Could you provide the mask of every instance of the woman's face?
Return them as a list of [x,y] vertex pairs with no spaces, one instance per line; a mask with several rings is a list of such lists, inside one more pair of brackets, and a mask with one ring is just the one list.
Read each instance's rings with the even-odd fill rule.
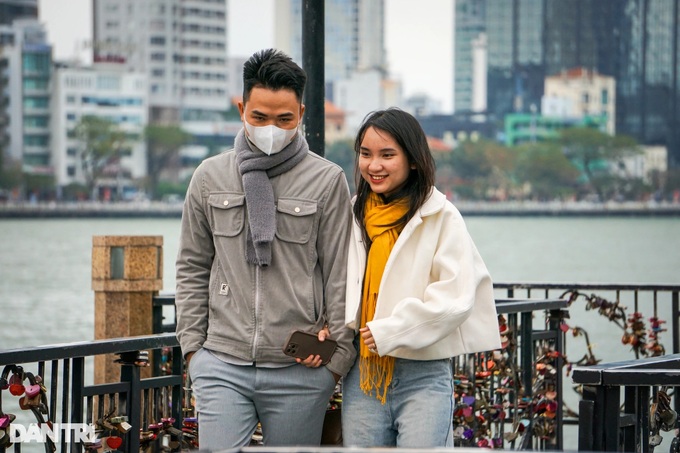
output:
[[370,127],[366,130],[360,146],[359,157],[359,169],[362,177],[369,184],[372,191],[376,193],[388,196],[394,193],[405,185],[413,166],[409,165],[407,155],[394,138],[387,132]]

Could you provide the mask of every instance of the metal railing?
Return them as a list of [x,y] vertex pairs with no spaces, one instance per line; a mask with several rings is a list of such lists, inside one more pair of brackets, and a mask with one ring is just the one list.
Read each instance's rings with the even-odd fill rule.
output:
[[[676,437],[671,440],[670,452],[678,451],[680,447],[680,438],[677,429],[678,400],[677,391],[680,386],[680,353],[665,356],[586,367],[578,367],[574,369],[573,381],[583,386],[583,398],[579,404],[579,435],[578,450],[583,451],[601,451],[652,452],[662,441],[661,431],[675,431]],[[670,390],[674,389],[675,403],[674,408],[670,401]]]
[[[585,300],[595,308],[621,310],[624,300],[635,313],[648,311],[655,316],[667,314],[673,353],[678,354],[678,297],[680,285],[648,285],[501,283],[495,285],[499,317],[504,343],[502,350],[459,357],[454,360],[456,445],[461,446],[488,446],[494,448],[564,450],[564,425],[579,424],[579,445],[593,450],[613,448],[616,429],[624,433],[626,448],[647,444],[650,438],[644,436],[650,418],[644,416],[646,395],[654,399],[665,382],[660,376],[670,369],[679,369],[676,355],[631,362],[624,370],[616,363],[611,370],[603,365],[575,367],[574,382],[579,382],[576,376],[590,376],[579,407],[582,417],[563,409],[564,394],[566,334],[563,328],[579,298],[593,291],[600,297]],[[171,360],[182,356],[174,332],[174,318],[164,322],[163,316],[174,309],[174,294],[154,297],[153,306],[155,335],[0,351],[0,367],[8,368],[7,378],[14,374],[10,366],[19,366],[25,375],[39,376],[44,382],[45,408],[44,421],[51,423],[91,423],[106,433],[106,422],[113,414],[127,417],[130,427],[126,432],[114,432],[124,441],[124,451],[138,451],[140,446],[169,451],[181,447],[185,430],[185,417],[190,417],[192,408],[184,388],[183,360]],[[118,354],[122,363],[119,383],[85,384],[92,375],[88,365],[99,354]],[[617,417],[597,417],[604,406],[607,414],[617,406],[610,376],[618,376],[627,398],[617,428],[603,426]],[[62,437],[53,446],[60,451],[82,451],[86,445]],[[16,405],[18,399],[5,390],[0,395],[0,411],[10,412],[8,402]],[[648,391],[632,389],[643,372],[649,375]],[[151,378],[139,362],[143,351],[150,351]],[[671,395],[671,406],[678,410],[678,395]],[[631,371],[639,363],[647,369],[636,374]],[[645,363],[663,364],[665,368],[649,368]],[[598,390],[593,373],[598,375],[603,388]],[[583,420],[597,424],[587,430]],[[34,409],[18,410],[29,416]],[[13,450],[21,452],[21,443],[16,443]],[[628,427],[634,417],[636,427]],[[635,404],[638,412],[630,411]]]
[[[454,438],[457,446],[487,446],[497,448],[501,446],[524,449],[536,448],[561,450],[563,446],[563,414],[561,400],[563,381],[563,374],[554,372],[541,375],[536,369],[537,361],[553,370],[562,369],[563,336],[557,326],[566,315],[564,311],[568,304],[565,299],[513,298],[496,298],[497,311],[505,321],[507,343],[502,351],[458,357],[454,362],[454,377],[456,400]],[[174,318],[164,323],[163,307],[174,307],[174,294],[154,297],[153,324],[156,332],[171,332],[175,329]],[[548,387],[556,393],[550,406],[554,409],[549,420],[545,417],[547,407],[539,408],[539,402]],[[544,435],[538,436],[533,435],[540,423]],[[545,320],[543,325],[538,324],[535,320],[542,313]],[[557,352],[549,358],[546,351]]]
[[[92,424],[101,433],[120,438],[124,452],[139,451],[141,442],[154,443],[160,452],[162,442],[173,441],[181,445],[184,440],[182,428],[183,419],[183,360],[174,361],[162,371],[155,369],[152,377],[143,378],[142,373],[148,362],[144,351],[150,351],[152,355],[159,355],[170,348],[176,357],[182,357],[175,334],[162,334],[127,338],[82,342],[0,351],[0,365],[3,369],[3,387],[11,382],[18,386],[26,377],[43,382],[42,394],[44,405],[32,407],[27,404],[28,392],[23,396],[25,389],[10,388],[0,393],[0,416],[10,416],[9,405],[15,406],[13,421],[19,425],[19,416],[32,412],[35,417],[23,417],[22,421],[28,420],[34,424],[53,426]],[[100,384],[85,384],[90,375],[87,371],[86,359],[102,354],[116,354],[121,367],[120,381]],[[45,442],[45,451],[79,452],[88,447],[75,433],[58,433],[53,441]],[[1,441],[0,452],[4,452],[11,429],[6,426]],[[14,443],[14,451],[21,451],[22,443]],[[11,401],[14,395],[19,402],[19,412],[15,411],[17,401]],[[144,439],[139,433],[149,433]]]

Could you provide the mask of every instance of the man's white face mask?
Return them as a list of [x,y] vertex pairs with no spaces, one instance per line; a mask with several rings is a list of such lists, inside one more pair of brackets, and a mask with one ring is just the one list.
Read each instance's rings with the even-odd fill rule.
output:
[[298,131],[298,127],[289,130],[280,128],[274,125],[262,126],[254,126],[250,124],[244,118],[244,122],[248,138],[255,146],[267,155],[275,154],[279,152],[289,144]]

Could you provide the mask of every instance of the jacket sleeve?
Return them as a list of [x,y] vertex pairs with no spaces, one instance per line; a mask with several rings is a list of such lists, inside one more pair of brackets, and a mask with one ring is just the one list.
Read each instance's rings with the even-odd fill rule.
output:
[[192,178],[187,193],[183,208],[178,253],[176,263],[176,333],[184,356],[201,348],[207,336],[208,320],[209,283],[214,254],[214,246],[209,222],[205,211],[206,207],[201,189],[201,170],[199,165]]
[[[495,310],[491,277],[466,228],[462,217],[451,212],[447,212],[437,239],[428,279],[421,298],[415,297],[406,297],[399,301],[389,316],[371,321],[368,325],[376,342],[379,355],[387,355],[399,348],[406,348],[416,350],[432,345],[450,335],[466,321],[474,310],[485,309]],[[479,336],[484,335],[484,329],[493,326],[480,326]],[[466,341],[474,343],[475,338],[467,338]],[[405,255],[399,259],[408,259]]]
[[351,218],[352,220],[349,192],[344,173],[339,172],[330,184],[327,200],[324,204],[322,216],[320,220],[317,244],[318,255],[323,275],[326,319],[332,338],[338,342],[338,346],[330,362],[326,365],[329,370],[341,376],[345,376],[352,365],[356,356],[356,352],[353,346],[353,331],[345,327],[345,303],[347,266],[347,254],[350,236]]

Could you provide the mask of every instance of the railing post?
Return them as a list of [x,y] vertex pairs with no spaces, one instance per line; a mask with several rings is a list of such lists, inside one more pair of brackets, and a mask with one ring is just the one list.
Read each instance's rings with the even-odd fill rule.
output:
[[[95,340],[153,334],[152,313],[153,298],[162,287],[162,236],[94,236],[92,256],[92,288],[95,292]],[[95,357],[95,383],[115,382],[120,378],[120,367],[114,362],[114,355],[101,355]],[[148,368],[143,371],[143,377],[149,377],[152,369]]]
[[140,450],[140,436],[134,434],[139,432],[142,418],[141,411],[141,391],[140,374],[141,368],[133,364],[124,363],[120,370],[120,380],[129,383],[129,391],[126,402],[126,413],[128,414],[129,422],[133,429],[130,430],[131,435],[126,436],[128,452],[136,452]]

